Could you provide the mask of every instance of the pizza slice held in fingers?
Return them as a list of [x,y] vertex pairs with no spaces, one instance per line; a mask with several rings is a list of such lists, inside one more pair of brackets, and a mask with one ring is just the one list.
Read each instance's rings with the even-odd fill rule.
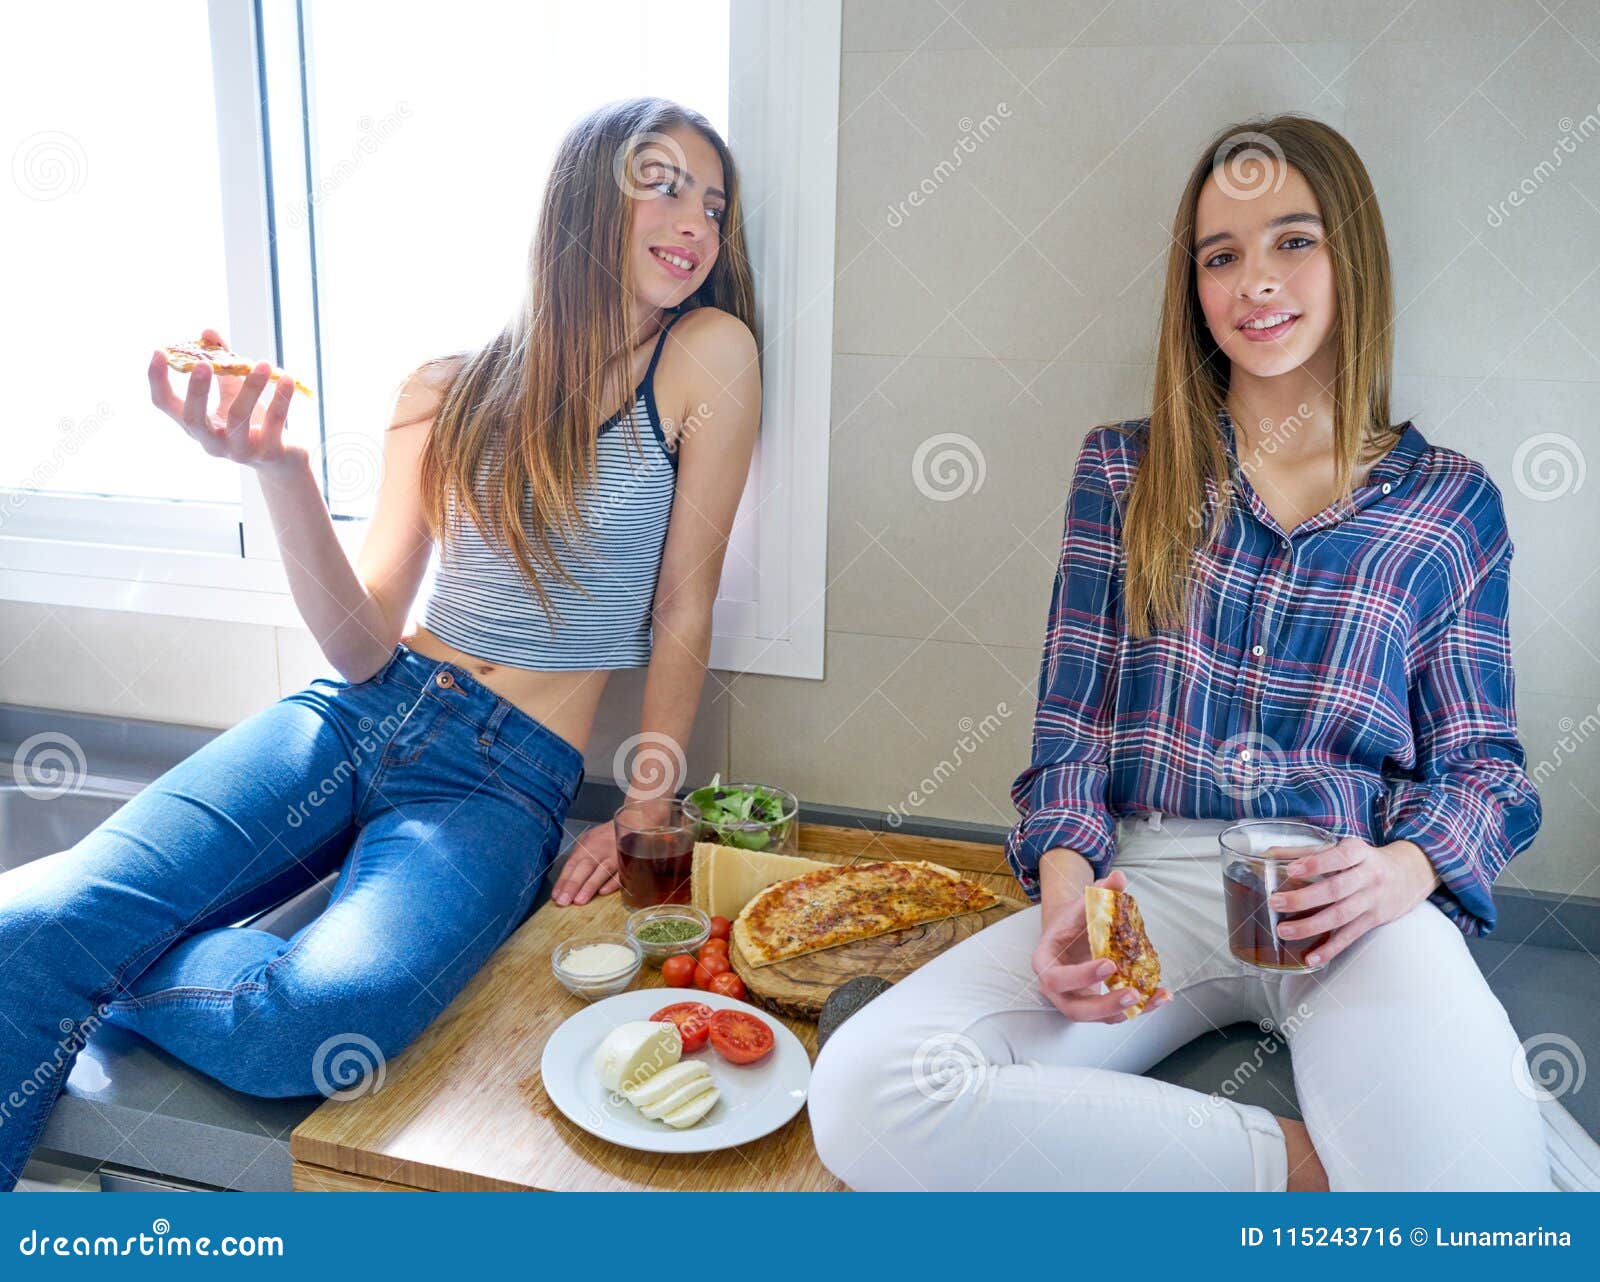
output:
[[1103,886],[1089,885],[1085,890],[1085,912],[1091,950],[1095,959],[1110,959],[1117,965],[1117,971],[1105,981],[1109,989],[1133,989],[1140,998],[1125,1009],[1129,1018],[1144,1010],[1160,985],[1161,975],[1159,958],[1146,933],[1138,905],[1130,893]]
[[[180,373],[187,373],[199,364],[207,364],[216,375],[244,377],[248,375],[257,363],[232,351],[224,344],[212,342],[202,337],[201,339],[168,344],[160,349],[170,367]],[[271,380],[280,381],[290,377],[285,371],[274,367],[270,375]],[[313,395],[310,388],[298,380],[294,380],[294,389],[309,397]]]

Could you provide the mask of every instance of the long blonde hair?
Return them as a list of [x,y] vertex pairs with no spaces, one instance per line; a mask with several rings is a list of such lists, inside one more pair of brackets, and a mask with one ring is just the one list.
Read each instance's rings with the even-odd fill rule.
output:
[[[1123,526],[1125,628],[1134,638],[1180,624],[1187,618],[1193,554],[1220,536],[1234,498],[1225,446],[1216,426],[1228,389],[1229,363],[1211,336],[1200,305],[1193,252],[1197,204],[1204,182],[1219,168],[1236,175],[1270,162],[1288,163],[1303,176],[1317,198],[1334,269],[1337,310],[1332,339],[1336,345],[1334,446],[1337,496],[1348,499],[1359,459],[1392,446],[1399,430],[1389,424],[1393,312],[1391,272],[1383,224],[1368,173],[1351,144],[1334,128],[1309,117],[1287,114],[1228,126],[1206,145],[1185,186],[1172,227],[1159,332],[1147,446],[1129,494]],[[1201,531],[1208,476],[1215,478],[1219,499],[1208,529]]]
[[[627,329],[634,296],[627,256],[641,150],[677,126],[693,127],[714,147],[721,161],[726,199],[718,256],[707,278],[682,308],[713,306],[732,313],[759,336],[737,171],[727,144],[702,114],[664,99],[643,96],[607,104],[584,117],[567,133],[554,159],[529,254],[527,285],[519,312],[489,343],[474,351],[439,358],[429,366],[458,366],[438,407],[419,467],[424,515],[433,538],[447,538],[451,498],[489,542],[508,551],[549,615],[557,613],[540,579],[544,571],[583,591],[556,555],[555,537],[585,536],[578,495],[595,477],[598,427],[626,406],[633,396],[632,337]],[[502,461],[490,479],[487,496],[480,494],[479,471],[493,440],[504,443]],[[522,521],[524,495],[531,495],[532,523]]]

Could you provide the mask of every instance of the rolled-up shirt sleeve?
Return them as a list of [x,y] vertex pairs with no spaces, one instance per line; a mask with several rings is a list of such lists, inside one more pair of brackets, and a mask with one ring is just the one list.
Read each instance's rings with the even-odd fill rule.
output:
[[1541,822],[1541,802],[1517,734],[1512,660],[1508,629],[1508,590],[1513,544],[1502,536],[1488,566],[1450,619],[1430,639],[1409,696],[1417,749],[1415,779],[1403,778],[1392,785],[1385,840],[1411,840],[1424,851],[1442,881],[1429,898],[1468,935],[1484,935],[1494,929],[1496,915],[1490,889],[1506,863],[1532,843]]
[[1021,818],[1005,840],[1008,861],[1024,890],[1034,899],[1039,899],[1039,862],[1045,851],[1062,846],[1077,851],[1094,866],[1096,877],[1106,875],[1115,856],[1115,821],[1107,802],[1116,663],[1121,628],[1120,521],[1106,470],[1103,432],[1116,429],[1098,428],[1091,431],[1080,449],[1067,499],[1065,526],[1048,618],[1039,679],[1030,764],[1016,778],[1010,793]]

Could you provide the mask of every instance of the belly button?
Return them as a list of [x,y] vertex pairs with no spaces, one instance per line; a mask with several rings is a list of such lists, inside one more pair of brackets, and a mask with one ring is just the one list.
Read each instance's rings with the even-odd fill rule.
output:
[[486,666],[481,666],[478,670],[481,675],[489,675],[495,671],[494,665],[488,665]]

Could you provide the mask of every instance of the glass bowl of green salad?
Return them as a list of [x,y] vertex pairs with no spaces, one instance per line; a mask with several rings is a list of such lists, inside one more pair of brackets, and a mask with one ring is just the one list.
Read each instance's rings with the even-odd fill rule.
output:
[[746,782],[722,782],[718,774],[710,783],[689,793],[683,804],[684,818],[695,820],[698,830],[696,839],[751,851],[793,855],[798,852],[798,801],[792,792],[769,785]]

